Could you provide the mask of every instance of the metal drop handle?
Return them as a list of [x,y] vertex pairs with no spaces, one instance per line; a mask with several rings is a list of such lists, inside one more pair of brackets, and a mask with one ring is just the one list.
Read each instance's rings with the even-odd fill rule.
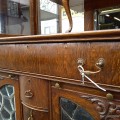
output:
[[[87,76],[87,75],[99,73],[101,70],[102,65],[103,67],[103,62],[102,58],[100,62],[100,59],[96,64],[96,65],[99,69],[99,70],[94,72],[92,71],[85,71],[83,67],[83,62],[82,64],[78,63],[81,65],[78,65],[78,69],[82,77],[82,81],[84,85],[84,79],[86,78],[88,80],[98,88],[103,91],[105,91],[107,90],[101,87],[90,78]],[[82,62],[82,61],[81,60],[81,62]]]
[[25,97],[28,98],[32,98],[33,96],[33,94],[31,90],[27,90],[26,92],[25,90]]
[[[101,72],[102,69],[105,63],[105,60],[103,58],[99,58],[95,65],[98,69],[97,71],[88,71],[90,70],[83,71],[85,75],[89,75],[94,74]],[[82,66],[86,63],[85,62],[81,57],[79,60],[78,58],[78,64]]]

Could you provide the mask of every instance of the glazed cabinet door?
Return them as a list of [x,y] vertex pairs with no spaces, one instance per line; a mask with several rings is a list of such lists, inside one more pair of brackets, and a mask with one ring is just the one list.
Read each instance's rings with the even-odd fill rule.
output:
[[16,78],[14,79],[8,77],[6,78],[0,78],[0,120],[22,120],[21,117],[22,116],[21,113],[20,95],[19,92],[19,82]]
[[[61,87],[59,85],[57,89],[56,86],[53,86],[52,87],[52,120],[120,120],[120,101],[110,101],[103,97],[97,96],[93,94],[87,94],[82,92],[71,90],[73,89],[69,89],[59,88]],[[91,91],[90,89],[89,91]]]

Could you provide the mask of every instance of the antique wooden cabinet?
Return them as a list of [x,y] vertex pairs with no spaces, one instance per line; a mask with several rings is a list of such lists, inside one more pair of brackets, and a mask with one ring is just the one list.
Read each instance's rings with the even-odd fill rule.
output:
[[[0,87],[7,85],[5,84],[14,86],[15,94],[15,108],[14,112],[17,120],[120,120],[120,43],[119,45],[120,37],[120,30],[111,30],[105,31],[96,31],[76,33],[71,33],[59,34],[43,36],[39,35],[33,36],[26,36],[6,37],[0,38],[0,74],[2,79],[0,81]],[[4,99],[4,93],[0,92],[0,99]],[[5,115],[5,111],[9,112],[9,106],[3,113],[0,117]],[[0,104],[0,111],[3,108],[4,104]]]
[[[30,33],[34,35],[23,36],[4,34],[0,34],[0,120],[120,120],[120,30],[115,28],[120,27],[119,18],[112,17],[118,21],[115,25],[106,23],[99,23],[99,15],[95,16],[98,12],[106,11],[108,7],[112,7],[117,8],[117,16],[118,14],[120,0],[109,0],[109,2],[105,0],[80,0],[80,4],[84,3],[84,28],[85,32],[73,33],[64,33],[48,35],[35,35],[41,33],[37,28],[42,26],[39,20],[40,4],[39,6],[40,1],[36,0],[31,0],[29,1],[20,1],[18,2],[12,1],[12,5],[18,6],[19,11],[17,16],[18,28],[21,27],[20,33]],[[5,33],[7,30],[8,26],[5,18],[1,19],[3,17],[13,8],[7,9],[7,1],[0,0],[0,19],[5,25],[1,24],[1,28],[3,26]],[[69,0],[50,0],[64,6],[69,19],[69,30],[66,31],[71,32],[73,25],[72,18],[70,13]],[[106,28],[107,25],[113,27],[117,30],[87,31],[88,30],[96,30]],[[61,9],[58,6],[57,23],[61,24],[62,22],[61,16],[59,14]],[[57,28],[57,32],[61,32],[62,26]],[[107,14],[104,14],[104,17],[111,17]],[[9,33],[13,32],[11,28],[8,32]],[[10,24],[14,24],[13,20]],[[16,32],[18,30],[12,29]],[[31,25],[28,25],[29,21]],[[79,7],[77,6],[79,12]]]

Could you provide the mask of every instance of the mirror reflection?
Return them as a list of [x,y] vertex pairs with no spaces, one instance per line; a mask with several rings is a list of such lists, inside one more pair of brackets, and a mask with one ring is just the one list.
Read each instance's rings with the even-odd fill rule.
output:
[[113,8],[109,8],[97,10],[96,11],[95,15],[96,14],[94,21],[95,23],[95,29],[99,30],[110,29],[120,29],[120,7],[111,7]]
[[8,34],[30,34],[30,24],[29,9],[29,0],[24,0],[26,1],[22,0],[0,0],[0,33],[5,34],[3,33]]

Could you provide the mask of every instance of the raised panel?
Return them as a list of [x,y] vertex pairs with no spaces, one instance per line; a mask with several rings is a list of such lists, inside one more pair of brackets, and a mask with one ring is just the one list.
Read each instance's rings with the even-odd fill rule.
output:
[[[104,58],[105,62],[105,64],[101,72],[95,75],[90,76],[95,82],[104,84],[115,85],[119,86],[120,84],[119,70],[120,62],[120,51],[120,46],[119,42],[75,42],[73,43],[62,43],[34,44],[24,44],[4,46],[4,45],[0,47],[0,60],[1,58],[0,66],[3,68],[11,69],[13,69],[21,72],[26,71],[29,73],[33,73],[38,74],[45,77],[53,77],[53,76],[78,80],[82,79],[77,68],[78,67],[78,63],[77,62],[78,58],[82,58],[86,61],[84,66],[85,70],[96,71],[97,69],[95,65],[99,58]],[[11,64],[8,63],[10,62]]]
[[48,82],[43,80],[31,77],[29,77],[21,76],[20,79],[20,87],[21,95],[21,99],[23,103],[36,108],[38,109],[42,109],[47,110],[48,108]]
[[49,120],[49,116],[48,112],[40,111],[30,109],[24,106],[23,107],[23,120]]

